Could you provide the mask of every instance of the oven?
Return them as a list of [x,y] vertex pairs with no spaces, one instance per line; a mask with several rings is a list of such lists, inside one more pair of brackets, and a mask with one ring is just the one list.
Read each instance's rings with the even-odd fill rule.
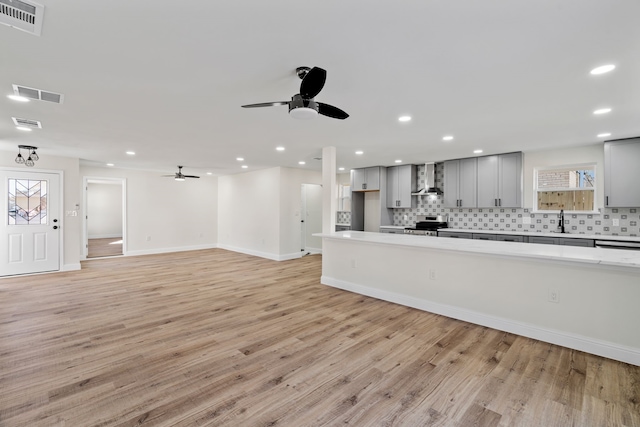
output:
[[406,227],[404,233],[410,235],[427,236],[431,236],[436,237],[439,229],[448,228],[447,216],[438,215],[436,216],[418,216],[416,223],[414,227]]

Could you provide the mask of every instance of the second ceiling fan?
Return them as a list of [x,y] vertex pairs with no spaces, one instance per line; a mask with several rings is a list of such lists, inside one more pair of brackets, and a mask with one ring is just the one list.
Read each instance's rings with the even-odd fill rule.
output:
[[323,69],[318,67],[298,67],[296,70],[298,77],[302,79],[300,87],[300,92],[292,97],[290,101],[282,101],[242,105],[243,108],[249,108],[266,107],[282,105],[288,105],[289,109],[289,113],[292,117],[302,119],[310,119],[315,118],[318,114],[337,119],[343,120],[349,117],[347,113],[340,109],[331,105],[325,104],[314,100],[315,96],[321,91],[325,84],[327,72]]

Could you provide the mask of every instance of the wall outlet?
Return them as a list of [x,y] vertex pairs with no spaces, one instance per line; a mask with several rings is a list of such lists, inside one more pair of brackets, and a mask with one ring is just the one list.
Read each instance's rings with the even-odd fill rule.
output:
[[356,261],[355,259],[351,259],[351,268],[356,268]]
[[436,280],[436,274],[435,270],[431,269],[429,271],[429,279],[432,280]]
[[404,220],[407,220],[408,219],[408,215],[405,214],[404,216]]
[[522,218],[522,223],[525,224],[531,224],[531,217],[526,216]]
[[146,239],[147,243],[149,241],[151,241],[151,236],[147,236]]
[[621,225],[619,223],[619,219],[615,218],[613,219],[612,220],[612,224],[613,226],[617,226]]
[[548,301],[551,302],[555,303],[559,303],[559,292],[557,289],[551,288],[550,288],[548,292]]

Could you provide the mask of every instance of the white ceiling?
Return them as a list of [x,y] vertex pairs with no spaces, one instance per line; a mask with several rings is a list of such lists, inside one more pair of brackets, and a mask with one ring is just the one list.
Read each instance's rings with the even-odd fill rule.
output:
[[[63,105],[34,101],[22,104],[0,96],[0,150],[17,150],[17,144],[36,145],[41,158],[47,155],[79,157],[86,164],[114,163],[118,166],[174,173],[177,164],[185,165],[185,173],[225,175],[244,171],[235,157],[243,156],[250,170],[278,166],[320,169],[319,157],[323,146],[337,146],[338,164],[347,168],[393,164],[396,159],[414,163],[472,156],[473,149],[483,149],[485,154],[593,144],[603,140],[595,135],[610,131],[610,139],[640,136],[640,0],[486,0],[324,1],[276,0],[214,1],[117,0],[101,1],[40,0],[46,7],[41,38],[0,24],[0,88],[11,95],[13,83],[65,94]],[[310,122],[289,118],[286,106],[243,110],[242,104],[288,100],[300,88],[295,67],[320,66],[328,71],[327,84],[315,100],[337,106],[352,116],[343,121],[320,116]],[[43,129],[25,133],[15,129],[11,116],[42,121]],[[589,75],[591,68],[608,63],[618,66],[613,72],[599,76]],[[599,107],[612,107],[612,113],[595,117],[592,112]],[[410,123],[398,123],[399,115],[412,115]],[[442,142],[443,135],[454,134],[454,141]],[[279,144],[287,147],[285,152],[274,151]],[[126,150],[135,150],[136,156],[126,156]]]

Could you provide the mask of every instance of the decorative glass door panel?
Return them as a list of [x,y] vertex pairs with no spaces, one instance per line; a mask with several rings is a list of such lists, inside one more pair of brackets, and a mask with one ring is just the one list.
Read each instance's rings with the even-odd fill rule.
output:
[[8,220],[9,225],[32,225],[30,224],[44,225],[48,224],[47,217],[47,199],[48,195],[47,191],[48,181],[44,180],[30,180],[9,178],[8,203],[9,211]]

